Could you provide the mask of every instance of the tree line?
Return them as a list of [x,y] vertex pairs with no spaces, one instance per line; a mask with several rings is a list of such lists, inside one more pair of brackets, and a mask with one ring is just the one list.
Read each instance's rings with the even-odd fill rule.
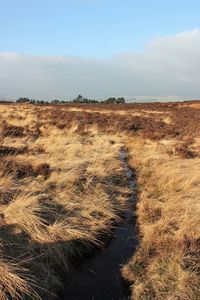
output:
[[40,100],[30,99],[26,97],[21,97],[17,99],[16,103],[21,103],[40,104],[49,104],[47,103],[58,104],[72,103],[83,104],[96,104],[100,103],[105,104],[125,104],[125,98],[123,97],[110,97],[104,100],[99,100],[87,98],[82,96],[83,95],[77,95],[79,96],[71,101],[65,100],[67,101],[55,99],[56,100],[48,101]]

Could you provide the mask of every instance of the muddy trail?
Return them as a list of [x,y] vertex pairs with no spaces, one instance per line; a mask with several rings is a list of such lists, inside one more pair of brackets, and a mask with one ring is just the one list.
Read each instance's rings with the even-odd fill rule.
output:
[[80,267],[76,274],[72,275],[68,284],[65,288],[64,295],[61,299],[64,300],[121,300],[129,299],[130,293],[130,288],[127,282],[122,278],[121,271],[122,266],[132,257],[138,244],[136,225],[136,220],[134,214],[136,198],[136,186],[137,188],[136,179],[134,173],[130,168],[127,161],[126,152],[121,150],[120,159],[122,161],[127,178],[128,178],[131,191],[128,208],[125,212],[121,223],[117,224],[114,230],[111,238],[104,248],[96,253],[94,257],[85,261]]

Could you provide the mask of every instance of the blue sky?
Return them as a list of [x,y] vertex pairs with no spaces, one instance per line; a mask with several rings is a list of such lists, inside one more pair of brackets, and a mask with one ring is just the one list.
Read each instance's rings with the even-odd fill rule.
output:
[[125,96],[131,97],[140,96],[175,96],[183,98],[200,98],[200,0],[170,0],[166,1],[156,0],[141,1],[126,0],[10,0],[0,0],[0,99],[15,99],[21,96],[42,99],[71,99],[79,94],[90,97]]
[[0,51],[11,51],[23,53],[50,55],[74,55],[90,57],[97,57],[108,56],[119,53],[133,51],[142,51],[145,42],[158,36],[169,35],[199,27],[200,25],[200,1],[172,0],[163,1],[157,0],[91,0],[0,0]]

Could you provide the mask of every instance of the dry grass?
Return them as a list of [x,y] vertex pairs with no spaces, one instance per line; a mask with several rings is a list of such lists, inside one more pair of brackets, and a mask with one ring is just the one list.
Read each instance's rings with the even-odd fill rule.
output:
[[129,138],[127,141],[127,146],[129,150],[130,165],[136,167],[138,176],[138,182],[140,190],[138,198],[137,212],[139,227],[141,238],[141,244],[136,254],[133,258],[123,269],[123,273],[126,278],[132,282],[132,291],[133,299],[138,300],[150,299],[165,300],[179,299],[184,300],[195,300],[200,299],[200,279],[199,275],[200,267],[200,251],[199,247],[200,235],[200,205],[199,201],[200,185],[200,159],[181,159],[173,154],[173,149],[176,141],[167,141],[153,142],[149,140],[144,140],[140,138]]
[[125,278],[132,283],[132,298],[136,300],[200,300],[200,206],[199,202],[200,186],[200,121],[199,102],[194,103],[138,104],[127,106],[68,106],[55,106],[1,105],[0,164],[1,169],[0,182],[0,295],[3,300],[16,299],[36,299],[44,294],[46,299],[54,299],[56,293],[62,289],[62,277],[74,270],[73,259],[81,259],[96,247],[103,246],[102,236],[109,234],[114,223],[118,221],[120,213],[125,209],[128,193],[124,172],[118,158],[121,147],[125,145],[128,152],[130,165],[136,169],[138,181],[138,195],[137,214],[140,239],[140,246],[129,263],[124,266],[122,271]]
[[[118,135],[99,134],[95,127],[88,129],[84,136],[77,134],[76,127],[64,130],[48,125],[40,125],[40,133],[37,137],[33,134],[34,128],[39,121],[37,117],[33,118],[36,108],[26,106],[18,111],[13,105],[4,110],[2,105],[1,115],[3,120],[1,128],[1,146],[2,144],[0,187],[0,258],[1,262],[0,279],[0,295],[2,300],[27,298],[36,299],[45,294],[45,299],[54,299],[56,293],[62,289],[62,278],[72,271],[74,258],[81,259],[96,246],[102,247],[102,234],[109,234],[114,224],[119,218],[119,213],[125,209],[128,190],[125,183],[124,172],[118,158],[122,144]],[[23,152],[9,150],[25,147]],[[20,134],[17,133],[20,126]]]

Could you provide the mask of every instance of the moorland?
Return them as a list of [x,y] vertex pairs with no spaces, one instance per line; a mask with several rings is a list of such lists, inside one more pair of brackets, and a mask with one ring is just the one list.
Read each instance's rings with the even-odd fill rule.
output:
[[22,104],[0,104],[1,120],[0,131],[0,296],[2,300],[17,299],[54,299],[61,294],[67,282],[63,279],[76,271],[75,261],[84,262],[86,255],[95,256],[95,249],[104,249],[106,237],[112,238],[113,227],[120,222],[127,207],[130,194],[130,189],[122,162],[119,158],[121,150],[126,151],[129,166],[135,171],[137,182],[137,202],[135,210],[138,233],[139,245],[129,261],[125,262],[121,269],[121,274],[131,287],[131,298],[137,300],[198,300],[200,296],[200,205],[199,201],[200,185],[200,102],[196,101],[170,103],[106,104],[54,104],[50,105]]

